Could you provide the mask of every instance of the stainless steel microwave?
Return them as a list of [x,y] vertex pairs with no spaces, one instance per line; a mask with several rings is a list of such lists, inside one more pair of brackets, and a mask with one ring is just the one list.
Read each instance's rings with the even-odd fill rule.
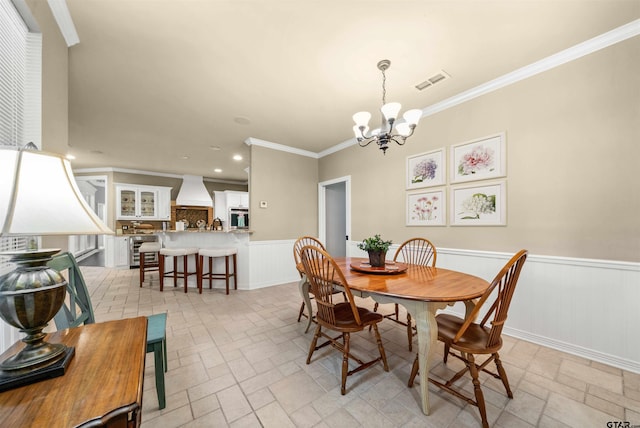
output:
[[246,208],[229,208],[229,229],[249,229],[249,210]]

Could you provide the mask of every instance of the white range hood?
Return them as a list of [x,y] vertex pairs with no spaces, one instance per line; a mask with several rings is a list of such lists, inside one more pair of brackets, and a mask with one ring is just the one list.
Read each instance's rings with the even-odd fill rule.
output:
[[181,206],[200,206],[213,207],[213,201],[209,193],[204,185],[202,176],[184,175],[183,178],[183,182],[176,199],[176,205]]

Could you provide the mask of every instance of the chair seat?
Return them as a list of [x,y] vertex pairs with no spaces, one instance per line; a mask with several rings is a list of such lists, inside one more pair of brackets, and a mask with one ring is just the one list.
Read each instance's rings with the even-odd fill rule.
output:
[[490,330],[488,327],[483,327],[474,323],[470,325],[463,335],[457,342],[453,343],[453,339],[460,330],[465,320],[456,316],[448,314],[441,314],[435,317],[438,325],[438,335],[440,340],[448,344],[453,348],[465,352],[476,354],[490,354],[495,352],[501,348],[502,344],[502,339],[500,338],[495,346],[491,347],[487,347]]
[[363,326],[371,325],[382,321],[383,317],[382,315],[361,307],[357,307],[358,312],[361,322],[360,326],[357,324],[355,319],[349,302],[342,302],[335,305],[335,326],[344,331],[359,331],[363,329]]
[[164,248],[160,249],[160,253],[161,255],[170,256],[183,256],[197,254],[199,250],[198,248],[194,247],[189,247],[187,248]]
[[161,243],[157,242],[145,242],[140,245],[139,250],[140,253],[153,252],[158,252],[162,249]]
[[237,254],[237,248],[225,248],[219,247],[221,248],[203,248],[199,249],[199,255],[206,257],[220,257],[229,256]]

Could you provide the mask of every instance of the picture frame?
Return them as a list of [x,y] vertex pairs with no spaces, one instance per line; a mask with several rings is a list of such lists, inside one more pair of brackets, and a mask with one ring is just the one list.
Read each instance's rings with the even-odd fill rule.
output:
[[418,154],[407,157],[406,164],[406,189],[414,189],[418,188],[440,186],[445,184],[446,174],[445,149],[442,148],[437,150]]
[[488,179],[502,177],[506,176],[506,134],[504,132],[451,146],[451,152],[450,157],[451,161],[450,170],[450,175],[451,183],[456,183]]
[[474,185],[464,186],[459,186],[451,189],[450,224],[454,226],[506,226],[506,209],[507,205],[506,190],[506,181],[501,181],[492,183],[479,183]]
[[406,198],[406,226],[446,226],[446,193],[444,188],[436,190],[424,191],[407,193]]

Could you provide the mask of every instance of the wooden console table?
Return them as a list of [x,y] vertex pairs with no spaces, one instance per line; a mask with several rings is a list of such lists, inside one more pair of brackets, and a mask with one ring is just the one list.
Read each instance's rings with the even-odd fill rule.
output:
[[[146,346],[147,317],[134,318],[86,325],[49,334],[47,341],[75,347],[75,354],[64,376],[54,378],[0,393],[0,420],[3,426],[20,427],[90,427],[98,426],[117,427],[135,427],[140,426]],[[23,347],[20,341],[0,356],[0,362]]]

